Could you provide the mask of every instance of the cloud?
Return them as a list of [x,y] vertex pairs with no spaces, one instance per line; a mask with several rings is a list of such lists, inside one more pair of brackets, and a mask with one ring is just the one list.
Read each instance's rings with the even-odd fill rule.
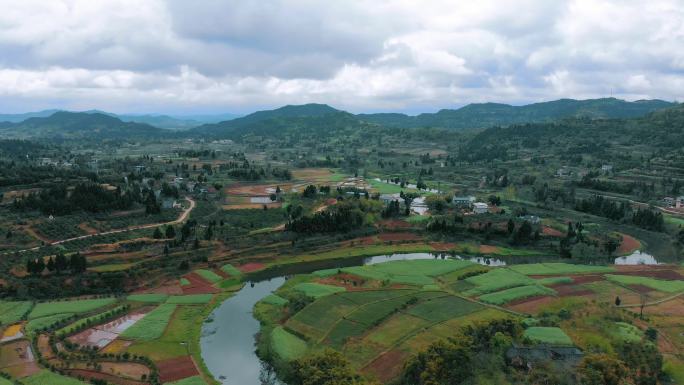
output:
[[21,111],[37,108],[107,109],[118,112],[143,112],[246,111],[292,103],[321,102],[356,111],[428,111],[480,101],[524,103],[563,97],[586,98],[611,95],[630,99],[645,98],[681,99],[684,80],[684,4],[677,0],[573,0],[557,1],[529,0],[460,2],[446,1],[417,2],[406,0],[375,2],[352,0],[320,2],[313,0],[209,0],[198,2],[179,0],[104,0],[0,1],[0,103],[8,110]]

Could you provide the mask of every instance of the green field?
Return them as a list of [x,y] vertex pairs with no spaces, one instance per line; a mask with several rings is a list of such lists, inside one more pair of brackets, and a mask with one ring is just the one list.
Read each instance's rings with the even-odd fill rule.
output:
[[222,280],[223,279],[221,276],[210,270],[202,269],[196,269],[198,270],[194,270],[194,272],[201,276],[203,279],[213,284],[218,282]]
[[535,281],[539,284],[544,285],[569,284],[570,284],[574,282],[572,278],[570,277],[550,277],[546,278],[542,278]]
[[164,383],[163,385],[207,385],[205,381],[199,376],[192,376],[194,377],[190,377],[183,379],[177,381]]
[[534,264],[527,264],[513,265],[507,268],[509,269],[525,275],[544,275],[567,274],[601,273],[610,272],[614,271],[614,268],[607,266],[596,266],[560,263],[536,263]]
[[64,313],[60,314],[55,314],[43,317],[41,317],[29,320],[25,327],[25,328],[28,333],[32,333],[43,329],[52,326],[54,323],[62,321],[67,319],[74,315],[73,313]]
[[675,281],[671,280],[663,280],[646,277],[619,275],[613,275],[609,274],[605,277],[610,281],[624,285],[636,284],[646,286],[655,290],[670,293],[684,291],[684,281],[680,280]]
[[449,319],[463,316],[482,309],[482,305],[453,296],[446,296],[423,301],[408,309],[408,314],[432,322],[440,322]]
[[504,268],[498,268],[483,274],[466,278],[465,281],[476,286],[473,288],[463,293],[470,296],[475,296],[514,287],[534,284],[534,280],[520,273]]
[[166,301],[166,303],[171,304],[188,304],[186,305],[195,304],[205,304],[211,301],[213,294],[191,294],[189,295],[173,295],[169,297]]
[[184,278],[182,278],[179,280],[179,284],[182,286],[187,286],[191,284],[191,283],[188,279]]
[[55,334],[59,336],[69,333],[82,327],[87,326],[94,324],[102,319],[106,319],[106,314],[114,314],[119,311],[123,310],[124,306],[119,306],[107,312],[101,313],[88,317],[80,319],[56,331]]
[[154,340],[162,336],[167,325],[176,308],[176,304],[162,304],[146,315],[132,326],[124,331],[120,336],[127,339],[147,341]]
[[71,313],[83,313],[95,310],[112,304],[116,302],[116,298],[104,298],[100,299],[85,299],[69,301],[61,301],[38,303],[33,309],[29,315],[28,319],[33,319],[56,314]]
[[283,327],[276,327],[271,334],[271,345],[276,354],[281,358],[287,361],[291,361],[300,357],[306,353],[307,347],[306,342],[294,335],[288,332]]
[[240,271],[232,265],[230,264],[226,264],[221,267],[221,270],[225,273],[232,277],[238,277],[242,275],[242,272]]
[[271,305],[279,306],[283,306],[289,302],[285,299],[279,296],[274,294],[270,294],[260,301]]
[[159,304],[164,302],[168,299],[169,295],[165,294],[158,294],[152,293],[150,294],[135,294],[127,296],[127,300],[137,302],[151,303],[155,303]]
[[485,294],[479,297],[481,301],[497,305],[501,305],[515,300],[544,295],[553,295],[557,293],[554,290],[540,285],[527,285],[525,286],[520,286],[511,288],[496,292]]
[[315,298],[318,298],[329,295],[339,292],[346,291],[343,287],[336,286],[326,285],[315,283],[305,282],[307,283],[301,283],[295,286],[294,290],[301,292],[307,296]]
[[198,306],[177,306],[161,337],[153,340],[138,341],[127,350],[133,354],[144,355],[156,360],[162,360],[187,355],[189,347],[187,343],[198,337],[199,333],[197,326],[202,324],[206,315],[203,308]]
[[555,327],[530,327],[524,331],[524,336],[535,342],[547,344],[558,345],[573,345],[573,343],[569,336],[559,328]]
[[4,378],[5,377],[0,377],[0,385],[14,385],[14,383],[13,382],[9,380]]
[[11,324],[20,321],[31,309],[33,303],[29,301],[22,301],[16,302],[0,301],[0,324],[5,325]]
[[615,330],[621,339],[630,342],[638,342],[642,340],[644,333],[637,327],[631,324],[624,322],[614,322],[617,327]]
[[86,385],[86,383],[73,378],[60,375],[52,372],[48,370],[42,370],[37,373],[27,377],[21,379],[20,382],[26,385]]
[[346,273],[355,275],[363,278],[381,281],[386,281],[391,283],[408,284],[420,286],[429,285],[434,283],[434,277],[444,275],[470,266],[474,263],[468,261],[448,259],[444,260],[438,259],[434,260],[430,259],[424,260],[395,261],[372,265],[343,268],[342,271]]

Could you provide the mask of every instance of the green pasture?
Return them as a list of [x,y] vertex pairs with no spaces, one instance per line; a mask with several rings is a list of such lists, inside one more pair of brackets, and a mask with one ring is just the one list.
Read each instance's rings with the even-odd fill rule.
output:
[[562,330],[556,327],[530,327],[524,331],[524,336],[535,342],[554,345],[567,345],[565,346],[573,345],[573,343],[569,336]]
[[169,295],[165,294],[151,293],[149,294],[134,294],[127,296],[127,300],[136,302],[153,303],[159,304],[164,302],[168,299]]
[[218,282],[222,280],[223,279],[221,276],[210,270],[204,269],[198,269],[193,271],[199,275],[205,280],[213,284]]
[[407,313],[416,317],[432,322],[440,322],[452,318],[460,317],[482,309],[482,305],[449,295],[430,299],[423,301],[408,309]]
[[164,383],[163,385],[207,385],[205,381],[199,376],[192,376],[194,377],[190,377],[183,379],[177,381]]
[[56,323],[60,322],[69,318],[73,316],[73,313],[63,313],[59,314],[54,314],[29,320],[25,326],[25,330],[30,334],[51,326]]
[[527,285],[525,286],[520,286],[511,288],[496,292],[485,294],[479,297],[481,301],[497,305],[501,305],[515,300],[544,295],[553,295],[557,293],[554,290],[540,285]]
[[466,278],[465,281],[476,286],[464,292],[464,294],[471,296],[475,296],[514,287],[534,284],[534,280],[522,274],[506,268],[498,268],[479,275]]
[[60,375],[49,370],[46,369],[39,372],[29,376],[21,379],[19,383],[26,385],[86,385],[86,383],[70,377]]
[[300,357],[306,353],[307,347],[307,343],[294,335],[288,332],[282,327],[275,327],[271,334],[271,345],[276,354],[281,358],[287,361],[291,361]]
[[646,286],[655,290],[670,293],[684,291],[684,281],[680,280],[663,280],[647,277],[620,275],[613,275],[609,274],[605,276],[609,281],[624,285],[636,284]]
[[39,303],[35,306],[29,315],[28,319],[33,319],[56,314],[73,313],[79,314],[95,310],[112,304],[116,302],[116,298],[103,298],[99,299],[85,299],[66,301],[59,301]]
[[537,263],[533,264],[526,264],[514,265],[507,267],[509,269],[522,274],[529,275],[545,275],[568,274],[600,273],[613,272],[614,268],[607,266],[600,266],[584,265],[561,263]]
[[0,301],[0,324],[5,325],[15,323],[21,320],[31,309],[33,303],[29,301],[19,301],[15,302],[5,301]]
[[339,292],[346,291],[343,287],[314,283],[308,282],[304,282],[306,283],[301,283],[295,286],[294,290],[298,291],[310,297],[314,298],[318,298],[333,294]]
[[170,296],[166,301],[167,304],[192,305],[195,304],[205,304],[211,301],[213,294],[189,294],[187,295],[174,295]]
[[162,336],[167,325],[176,308],[176,304],[161,304],[121,334],[121,337],[128,339],[145,341],[154,340]]

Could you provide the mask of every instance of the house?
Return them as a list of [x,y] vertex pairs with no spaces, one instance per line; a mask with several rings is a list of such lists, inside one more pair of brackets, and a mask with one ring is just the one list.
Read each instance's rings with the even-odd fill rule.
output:
[[183,178],[181,177],[175,177],[172,183],[176,186],[174,187],[180,188],[182,186],[183,182]]
[[470,207],[475,203],[476,199],[474,196],[454,196],[452,200],[452,203],[458,206],[465,207]]
[[604,164],[603,166],[602,164],[601,170],[605,173],[612,172],[613,168],[613,166],[608,164]]
[[133,167],[135,168],[134,169],[137,174],[141,173],[145,170],[146,166],[142,165],[137,165]]
[[675,205],[676,208],[684,208],[684,196],[680,196],[676,198]]
[[667,207],[674,207],[676,203],[676,199],[672,197],[664,197],[663,200],[664,205]]
[[566,168],[568,167],[563,167],[559,169],[558,169],[556,173],[556,176],[560,178],[564,178],[570,175],[570,171]]
[[473,213],[478,214],[483,214],[488,212],[489,208],[488,204],[483,202],[476,202],[474,203],[473,204]]

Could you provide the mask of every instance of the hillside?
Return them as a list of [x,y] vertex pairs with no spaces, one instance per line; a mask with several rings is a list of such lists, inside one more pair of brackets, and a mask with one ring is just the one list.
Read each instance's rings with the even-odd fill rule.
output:
[[145,124],[126,122],[114,117],[99,113],[79,113],[59,111],[47,117],[35,117],[27,119],[19,123],[7,123],[0,126],[0,136],[7,138],[43,138],[66,139],[95,139],[99,140],[110,139],[157,138],[166,135],[169,131]]
[[612,98],[581,100],[565,99],[519,106],[496,103],[469,104],[459,109],[444,109],[434,113],[425,113],[415,116],[400,114],[361,114],[356,116],[364,120],[391,127],[409,128],[414,127],[436,127],[456,129],[475,128],[483,128],[500,125],[505,126],[513,124],[547,122],[569,117],[610,118],[626,118],[642,116],[651,112],[672,106],[672,103],[659,100],[646,100],[630,102]]

